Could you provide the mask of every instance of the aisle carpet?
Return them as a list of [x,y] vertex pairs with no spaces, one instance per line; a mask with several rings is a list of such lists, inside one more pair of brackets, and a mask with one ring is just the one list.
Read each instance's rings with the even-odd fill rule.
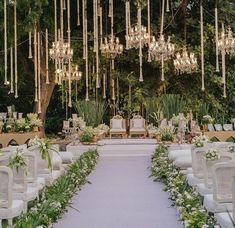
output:
[[171,202],[168,198],[168,194],[163,191],[164,186],[160,183],[154,182],[149,178],[150,172],[149,166],[151,165],[151,155],[157,145],[149,143],[134,145],[132,140],[131,144],[119,145],[117,140],[113,143],[99,147],[100,159],[96,169],[88,179],[91,183],[84,186],[84,188],[74,197],[72,206],[59,222],[53,226],[56,228],[163,228],[175,228],[182,227],[179,217],[175,208],[171,207]]

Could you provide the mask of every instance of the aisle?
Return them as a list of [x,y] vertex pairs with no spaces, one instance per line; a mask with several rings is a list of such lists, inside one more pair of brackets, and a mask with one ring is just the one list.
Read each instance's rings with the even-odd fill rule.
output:
[[57,228],[163,228],[175,228],[182,227],[175,209],[170,207],[171,203],[168,199],[168,194],[163,191],[164,186],[160,183],[153,182],[149,177],[150,173],[149,167],[151,163],[151,155],[156,145],[151,144],[135,145],[122,145],[113,144],[100,147],[100,159],[96,169],[88,179],[93,184],[87,184],[73,200],[73,207],[78,210],[69,208],[68,213],[53,227]]

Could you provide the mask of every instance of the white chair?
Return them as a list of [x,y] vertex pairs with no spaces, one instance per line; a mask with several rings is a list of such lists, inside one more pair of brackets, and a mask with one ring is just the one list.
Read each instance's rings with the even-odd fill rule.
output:
[[132,137],[132,135],[143,135],[145,138],[146,136],[147,131],[146,133],[145,119],[142,116],[138,115],[134,116],[130,121],[130,137]]
[[214,124],[215,130],[218,131],[223,131],[223,128],[221,124]]
[[126,125],[125,120],[119,115],[117,115],[113,117],[110,121],[110,138],[112,138],[112,135],[122,135],[120,136],[125,137],[126,133]]
[[8,167],[0,166],[0,183],[1,181],[0,188],[0,227],[2,227],[2,220],[7,218],[9,226],[12,227],[13,225],[13,218],[20,216],[24,209],[24,204],[22,200],[13,200],[12,197],[13,178],[13,174],[11,169]]
[[222,228],[234,228],[235,226],[235,179],[233,176],[232,190],[233,206],[233,210],[231,214],[231,212],[217,213],[215,215],[215,219],[216,217],[217,222],[220,226]]
[[188,173],[187,175],[187,179],[188,183],[192,186],[196,186],[198,184],[203,182],[203,170],[202,161],[205,154],[209,147],[205,146],[200,148],[195,148],[191,151],[192,159],[192,167],[193,173]]
[[35,200],[37,198],[39,198],[39,189],[36,187],[28,186],[27,182],[27,178],[26,173],[24,168],[19,168],[18,171],[15,169],[13,169],[13,199],[22,200],[24,201],[24,212],[27,212],[27,208],[28,202]]
[[[57,170],[50,169],[48,163],[48,161],[42,159],[40,151],[38,146],[33,146],[28,148],[29,151],[33,151],[35,154],[37,158],[37,164],[38,176],[44,178],[47,184],[50,184],[55,180],[61,175],[61,171]],[[52,165],[53,165],[53,152],[54,151],[50,150],[50,153]]]
[[37,158],[35,154],[35,153],[27,151],[27,152],[24,153],[24,155],[27,159],[28,160],[27,169],[27,180],[28,186],[33,187],[37,187],[40,192],[46,184],[45,179],[37,176]]
[[235,162],[233,161],[228,161],[230,162],[219,163],[215,164],[212,169],[213,189],[213,194],[209,194],[204,196],[204,206],[209,212],[216,213],[231,211],[232,211],[232,179],[235,173]]
[[234,158],[233,154],[232,154],[228,152],[219,152],[219,159],[212,161],[207,161],[204,157],[202,163],[203,164],[204,182],[197,185],[197,189],[200,195],[203,196],[207,194],[212,194],[213,191],[212,186],[213,188],[212,173],[212,168],[215,164],[223,162],[227,162],[233,160]]
[[224,131],[233,131],[233,125],[231,124],[224,124],[223,127]]

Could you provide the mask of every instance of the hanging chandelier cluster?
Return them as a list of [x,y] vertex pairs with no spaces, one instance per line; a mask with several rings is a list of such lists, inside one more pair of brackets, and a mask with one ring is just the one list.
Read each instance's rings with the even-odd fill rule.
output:
[[179,53],[179,51],[176,55],[176,59],[174,59],[174,64],[176,72],[180,74],[185,73],[192,73],[196,71],[197,71],[198,67],[197,59],[194,54],[195,53],[188,53],[186,49],[187,48],[184,48],[182,53]]
[[226,54],[231,55],[229,54],[233,55],[235,52],[235,39],[232,31],[230,27],[229,27],[227,31],[227,33],[226,33],[222,31],[221,34],[220,39],[218,39],[218,48],[220,52],[225,51]]
[[68,69],[66,69],[66,68],[62,70],[58,69],[57,68],[57,72],[56,72],[58,77],[60,78],[57,79],[60,85],[62,81],[70,81],[68,80],[75,81],[80,81],[82,77],[82,71],[81,73],[78,69],[78,65],[76,65],[71,67],[70,76],[69,73]]
[[70,61],[68,60],[72,60],[73,56],[73,50],[70,45],[69,43],[64,42],[61,40],[60,40],[52,43],[52,47],[49,51],[50,58],[55,62],[56,61],[67,64]]
[[136,25],[132,27],[128,35],[126,35],[126,39],[129,48],[139,48],[141,42],[142,46],[142,47],[146,45],[148,43],[149,39],[149,33],[147,32],[147,28],[144,26],[140,26]]
[[157,41],[153,35],[152,40],[149,46],[150,55],[152,60],[156,60],[158,61],[162,59],[167,60],[171,58],[174,54],[175,50],[175,46],[170,40],[170,35],[166,41],[165,38],[163,34],[162,33]]
[[107,36],[104,40],[104,43],[102,43],[100,49],[102,54],[106,55],[107,58],[114,59],[119,55],[121,55],[123,51],[123,46],[121,43],[120,45],[119,38],[114,36],[114,35],[107,38]]

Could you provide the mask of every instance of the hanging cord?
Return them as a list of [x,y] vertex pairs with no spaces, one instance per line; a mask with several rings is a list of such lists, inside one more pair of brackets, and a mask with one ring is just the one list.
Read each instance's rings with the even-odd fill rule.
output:
[[218,35],[218,1],[216,0],[215,11],[215,29],[216,45],[216,72],[219,72],[219,57],[218,42],[218,38],[219,40]]
[[203,11],[202,0],[201,0],[200,5],[200,22],[201,38],[201,69],[202,81],[202,85],[201,90],[204,91],[205,91],[205,76],[204,61],[204,35],[203,20]]
[[7,79],[8,71],[8,67],[7,69],[8,61],[7,46],[7,0],[4,0],[4,61],[5,75],[4,84],[7,85],[8,83],[8,77]]

